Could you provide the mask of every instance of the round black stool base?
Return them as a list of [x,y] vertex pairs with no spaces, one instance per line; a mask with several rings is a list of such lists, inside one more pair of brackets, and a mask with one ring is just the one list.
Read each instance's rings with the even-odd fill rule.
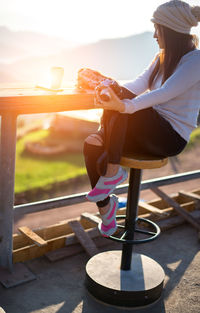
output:
[[114,251],[107,251],[96,255],[87,262],[86,269],[86,287],[91,294],[98,299],[106,303],[119,306],[130,307],[143,306],[154,302],[160,297],[163,289],[163,283],[165,274],[161,266],[151,258],[141,254],[133,253],[132,258],[131,270],[125,271],[120,269],[122,251]]

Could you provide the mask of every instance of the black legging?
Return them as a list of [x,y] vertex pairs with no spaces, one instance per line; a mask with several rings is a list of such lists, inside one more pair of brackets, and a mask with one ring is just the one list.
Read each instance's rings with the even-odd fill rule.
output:
[[[133,153],[144,153],[154,155],[160,157],[167,157],[179,154],[185,147],[187,143],[173,128],[170,123],[161,116],[157,111],[152,108],[148,108],[136,112],[133,114],[125,114],[114,111],[104,111],[104,119],[107,123],[112,115],[115,114],[115,121],[112,127],[110,138],[110,143],[108,149],[108,162],[114,164],[119,164],[122,155],[127,156]],[[86,142],[84,144],[84,154],[86,167],[92,188],[94,188],[99,178],[99,175],[97,171],[96,164],[97,160],[104,150],[103,146],[92,145]],[[97,202],[97,207],[102,207],[109,203],[109,196],[105,200]],[[102,127],[97,133],[104,139],[104,132]]]

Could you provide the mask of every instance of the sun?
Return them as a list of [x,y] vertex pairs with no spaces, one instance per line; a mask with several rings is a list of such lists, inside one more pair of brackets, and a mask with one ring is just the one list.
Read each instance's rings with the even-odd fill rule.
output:
[[78,111],[60,112],[59,114],[68,116],[72,117],[89,121],[94,122],[100,123],[100,121],[103,111],[102,109],[92,109],[90,110],[86,110],[88,111],[82,110]]

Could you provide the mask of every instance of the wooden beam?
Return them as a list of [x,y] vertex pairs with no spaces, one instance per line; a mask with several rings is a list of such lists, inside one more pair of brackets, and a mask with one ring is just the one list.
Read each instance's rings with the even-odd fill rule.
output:
[[[69,246],[79,243],[79,241],[74,233],[71,234],[66,236],[65,243],[66,246]],[[91,239],[94,240],[95,238],[100,236],[99,230],[95,227],[96,228],[91,228],[84,231],[87,232]]]
[[[158,221],[157,220],[157,225],[160,227],[161,231],[165,231],[172,228],[179,226],[185,223],[187,221],[184,218],[179,215],[178,216],[174,216],[169,218]],[[200,211],[198,210],[197,210],[190,213],[193,218],[195,218],[195,220],[200,219]]]
[[66,247],[65,247],[52,251],[47,252],[45,255],[48,259],[49,261],[53,262],[64,259],[65,258],[70,256],[75,255],[79,253],[84,251],[83,247],[79,244],[78,244],[70,246]]
[[181,190],[180,192],[179,190],[179,195],[189,200],[191,200],[195,201],[195,200],[200,202],[200,195],[196,194],[193,192],[188,192]]
[[89,222],[94,226],[97,226],[101,220],[99,217],[93,214],[85,212],[86,213],[82,213],[81,216],[81,221],[84,220],[88,221]]
[[76,220],[69,222],[69,224],[74,232],[79,241],[83,247],[90,256],[93,256],[98,253],[98,250],[95,244],[88,234],[84,229],[80,223]]
[[[57,238],[68,235],[68,234],[72,234],[72,230],[68,223],[71,219],[69,220],[64,220],[56,224],[51,225],[43,228],[38,229],[34,229],[34,232],[39,236],[43,238],[44,240],[49,241],[49,240]],[[13,234],[13,246],[14,250],[19,249],[25,246],[31,245],[32,241],[27,237],[21,234]],[[92,228],[88,226],[87,226],[83,228]]]
[[159,215],[169,216],[169,213],[162,210],[152,205],[142,201],[139,201],[139,207],[140,207],[149,212],[154,214]]
[[[45,255],[48,259],[49,261],[54,262],[68,257],[74,255],[84,252],[84,249],[78,240],[76,238],[76,243],[71,244],[70,239],[69,241],[69,245],[63,248],[62,248],[52,251],[47,252]],[[88,234],[92,237],[97,247],[100,247],[111,244],[109,240],[105,240],[99,233],[99,230],[97,234],[97,229],[92,229],[93,230],[89,230]],[[97,235],[98,236],[94,237],[95,233],[94,230],[95,230]],[[72,237],[72,235],[69,235],[69,237]]]
[[181,203],[180,205],[183,209],[189,212],[199,209],[200,209],[200,205],[196,205],[198,204],[194,201],[189,201],[191,202]]
[[[47,245],[42,246],[38,246],[28,237],[23,234],[13,234],[13,263],[22,262],[36,258],[37,258],[50,252],[55,251],[52,256],[55,260],[63,257],[66,252],[66,257],[75,253],[79,253],[80,249],[80,243],[69,224],[70,220],[65,220],[53,225],[52,225],[36,230],[34,228],[34,233],[46,240]],[[85,231],[98,247],[97,241],[101,240],[104,242],[110,242],[109,240],[105,240],[100,234],[96,226],[98,219],[98,214],[93,215],[89,213],[84,213],[82,219],[77,219],[82,225]],[[175,227],[184,222],[183,217],[180,223],[180,217],[174,216],[175,220],[172,219],[166,215],[152,214],[151,210],[146,210],[142,207],[139,206],[139,215],[148,219],[153,219],[158,225],[163,218],[163,230],[168,228]],[[149,204],[151,209],[153,207],[160,210],[161,212],[166,213],[170,216],[177,214],[177,211],[170,205],[162,199],[157,198],[144,204]],[[189,200],[182,198],[177,193],[170,195],[173,200],[179,203],[180,207],[185,211],[189,211],[192,216],[198,212],[196,209],[196,204],[200,203],[199,201],[184,202]],[[122,208],[117,211],[117,215],[125,214],[126,209]],[[56,250],[67,247],[65,249],[56,256]],[[191,192],[200,195],[200,190],[196,189]],[[124,223],[124,219],[123,221],[118,221],[118,225]],[[78,246],[77,250],[72,248]],[[143,206],[144,202],[141,203]],[[141,214],[142,212],[146,214]],[[178,221],[176,225],[176,220]],[[82,247],[82,251],[84,251]]]
[[200,224],[196,222],[196,221],[192,216],[191,214],[186,211],[174,200],[165,193],[162,191],[157,187],[154,187],[150,189],[164,200],[171,206],[188,222],[200,232]]
[[42,238],[35,233],[29,228],[25,226],[18,228],[21,233],[22,233],[38,246],[43,246],[47,245],[47,242]]
[[[36,258],[42,256],[51,251],[55,251],[66,246],[71,249],[70,247],[76,245],[74,244],[79,244],[79,242],[77,238],[74,234],[74,233],[71,228],[71,233],[67,235],[64,235],[47,240],[48,245],[39,247],[35,245],[37,244],[32,244],[26,245],[20,248],[17,248],[13,250],[13,263],[22,262]],[[100,236],[99,232],[97,228],[90,228],[92,229],[87,229],[86,231],[91,238],[92,239],[96,242],[96,239],[100,237]],[[18,236],[22,236],[20,233]],[[108,241],[103,238],[106,242]]]
[[41,256],[42,256],[49,251],[52,251],[58,249],[62,247],[65,247],[66,236],[62,236],[49,240],[48,239],[48,244],[44,246],[38,246],[34,243],[31,245],[26,246],[15,250],[13,250],[13,263],[22,262],[40,257]]

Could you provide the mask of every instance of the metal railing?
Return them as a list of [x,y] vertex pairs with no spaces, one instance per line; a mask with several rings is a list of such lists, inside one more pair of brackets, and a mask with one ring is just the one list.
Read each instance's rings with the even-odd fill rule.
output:
[[[66,196],[54,198],[51,199],[24,204],[14,206],[15,215],[21,215],[36,212],[67,206],[75,204],[82,203],[87,201],[85,198],[87,192]],[[142,181],[140,190],[151,189],[149,188],[164,186],[177,183],[184,182],[189,180],[196,179],[200,178],[200,170],[193,171],[174,175]],[[117,187],[115,191],[116,194],[120,194],[127,193],[128,189],[128,184],[126,184]]]

